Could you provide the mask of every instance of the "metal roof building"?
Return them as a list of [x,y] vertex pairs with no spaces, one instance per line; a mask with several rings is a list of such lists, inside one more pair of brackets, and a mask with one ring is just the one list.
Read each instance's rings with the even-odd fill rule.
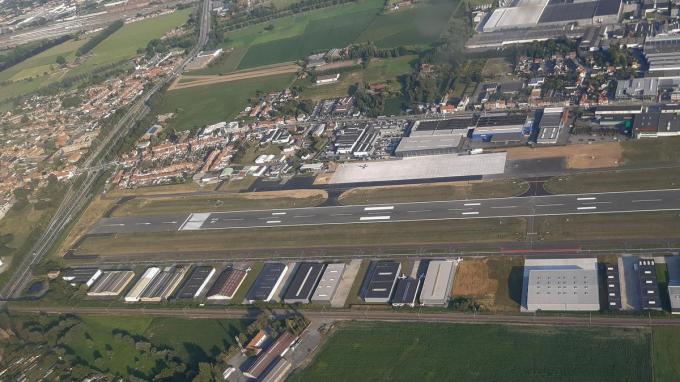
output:
[[142,294],[147,287],[151,282],[160,272],[160,268],[156,267],[150,267],[145,271],[137,282],[128,293],[125,298],[125,302],[135,302],[139,301]]
[[666,260],[668,275],[668,288],[669,296],[671,307],[671,314],[680,314],[680,256],[666,256]]
[[263,301],[267,302],[271,300],[282,281],[288,266],[282,263],[265,263],[261,271],[256,278],[252,286],[246,296],[246,300],[251,303],[257,301]]
[[587,258],[569,259],[561,258],[559,259],[526,259],[524,268],[523,283],[522,310],[532,312],[539,310],[564,311],[596,311],[600,309],[597,258]]
[[83,284],[88,285],[86,286],[91,287],[94,283],[100,276],[102,272],[99,268],[70,268],[65,270],[62,276],[62,279],[69,282],[73,286],[77,286]]
[[448,134],[446,135],[422,135],[403,137],[394,151],[394,155],[400,157],[423,155],[449,154],[459,152],[464,141],[462,134]]
[[198,297],[205,288],[215,273],[215,268],[211,266],[196,266],[193,270],[187,280],[178,292],[176,298],[183,299],[189,299]]
[[431,306],[446,306],[448,303],[457,266],[457,262],[450,260],[436,260],[430,261],[420,295],[420,301],[422,305]]
[[545,108],[539,124],[539,134],[537,138],[537,144],[556,144],[560,132],[563,127],[563,108]]
[[168,299],[173,292],[181,282],[188,269],[187,267],[177,266],[170,266],[164,268],[158,272],[157,276],[152,279],[139,297],[140,300],[146,302],[156,302]]
[[285,332],[276,339],[276,340],[265,352],[260,354],[248,368],[244,371],[244,375],[250,378],[257,379],[261,378],[265,372],[269,370],[274,361],[283,356],[287,352],[289,347],[296,339],[294,335],[288,332]]
[[397,278],[401,269],[401,264],[393,261],[373,261],[370,265],[363,284],[361,292],[361,297],[365,302],[374,303],[388,303],[391,298]]
[[636,268],[638,272],[639,289],[640,297],[640,306],[642,309],[657,310],[662,310],[662,305],[660,300],[655,261],[653,259],[643,258],[639,258],[636,264]]
[[211,288],[210,289],[207,294],[207,300],[229,300],[233,298],[247,276],[247,271],[233,268],[234,267],[228,267],[222,271]]
[[309,303],[313,293],[322,274],[324,269],[324,264],[312,262],[304,262],[299,264],[293,277],[289,284],[287,289],[283,297],[283,302],[288,304],[299,303]]
[[621,309],[622,307],[621,293],[620,282],[620,278],[618,265],[606,265],[606,281],[607,293],[608,309]]
[[120,294],[134,277],[134,272],[130,270],[113,270],[111,271],[103,271],[102,274],[90,289],[87,294],[89,296],[116,296]]
[[261,379],[262,382],[284,382],[288,373],[291,369],[292,365],[289,361],[284,358],[279,357],[272,365]]
[[317,287],[311,299],[312,302],[317,303],[329,304],[334,296],[340,282],[346,266],[344,263],[332,263],[327,265],[325,270],[322,275]]
[[394,306],[408,306],[413,307],[415,306],[422,279],[418,278],[416,279],[408,277],[398,278],[396,285],[395,292],[390,304]]

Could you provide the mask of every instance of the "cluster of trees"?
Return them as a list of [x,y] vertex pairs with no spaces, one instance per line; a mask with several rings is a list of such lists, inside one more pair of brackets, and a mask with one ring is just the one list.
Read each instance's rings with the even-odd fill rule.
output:
[[0,53],[0,71],[4,70],[42,52],[55,46],[59,45],[72,38],[69,34],[52,40],[42,40],[38,42],[21,45],[13,49]]
[[348,50],[348,56],[352,59],[362,58],[364,61],[368,61],[371,57],[384,58],[393,58],[411,54],[415,54],[419,51],[400,46],[392,48],[379,48],[372,42],[366,42],[368,43],[355,44],[351,45]]
[[76,54],[77,56],[81,56],[89,52],[100,43],[112,34],[124,26],[124,20],[117,20],[108,26],[77,49]]
[[163,39],[154,39],[149,42],[143,52],[148,59],[159,53],[161,54],[166,53],[175,48],[180,48],[186,51],[190,50],[196,42],[196,33],[188,33],[181,36],[175,36]]
[[350,94],[355,97],[356,106],[362,113],[370,117],[376,117],[383,114],[385,103],[385,96],[381,93],[375,93],[366,88],[363,84],[356,84],[351,87]]
[[306,114],[308,115],[312,113],[315,105],[313,101],[308,99],[304,99],[300,100],[292,99],[278,105],[277,109],[279,113],[285,116],[296,116],[300,114]]

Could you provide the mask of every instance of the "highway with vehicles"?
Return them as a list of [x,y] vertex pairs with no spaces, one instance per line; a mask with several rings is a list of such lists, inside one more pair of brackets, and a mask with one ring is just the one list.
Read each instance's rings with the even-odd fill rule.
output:
[[104,218],[91,230],[90,234],[185,231],[307,226],[371,223],[429,221],[461,219],[597,214],[672,211],[680,211],[680,189],[535,196],[446,201],[321,207],[202,213],[190,213],[166,215],[118,217]]
[[[271,313],[280,317],[302,314],[310,320],[317,319],[341,321],[353,320],[361,321],[426,322],[461,323],[486,323],[528,325],[567,326],[635,327],[680,325],[680,318],[658,318],[634,316],[611,316],[582,314],[582,315],[559,314],[551,315],[511,314],[477,314],[445,311],[439,312],[423,311],[416,309],[409,311],[394,311],[364,306],[358,309],[344,310],[301,310],[271,309]],[[257,308],[250,309],[236,308],[170,308],[110,307],[43,307],[9,306],[8,311],[15,313],[101,315],[113,316],[146,315],[165,317],[206,318],[221,319],[225,318],[240,319],[255,319],[263,311]]]
[[22,260],[3,289],[0,298],[4,300],[15,298],[26,288],[32,277],[32,269],[58,242],[68,227],[86,206],[93,195],[97,180],[106,173],[105,159],[116,141],[130,132],[138,121],[144,117],[150,110],[146,103],[152,96],[173,81],[175,77],[181,74],[188,62],[196,56],[207,42],[210,28],[210,0],[203,0],[202,4],[199,37],[196,45],[183,61],[162,81],[158,82],[133,104],[129,107],[127,112],[105,136],[101,137],[91,149],[90,153],[80,168],[85,169],[69,188],[65,194],[64,198],[45,231],[29,252]]

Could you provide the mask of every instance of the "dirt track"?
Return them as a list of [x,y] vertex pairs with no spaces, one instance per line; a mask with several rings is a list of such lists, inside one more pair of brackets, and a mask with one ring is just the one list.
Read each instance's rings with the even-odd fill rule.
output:
[[176,90],[219,83],[236,81],[240,80],[285,74],[289,74],[296,73],[300,68],[298,65],[289,63],[251,70],[231,73],[226,75],[203,75],[189,76],[185,75],[178,77],[167,90]]

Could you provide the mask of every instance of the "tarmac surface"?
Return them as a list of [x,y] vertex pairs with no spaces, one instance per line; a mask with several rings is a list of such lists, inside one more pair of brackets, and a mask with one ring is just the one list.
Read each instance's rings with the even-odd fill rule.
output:
[[680,211],[680,189],[557,195],[546,195],[489,199],[475,199],[448,201],[404,203],[372,205],[336,206],[282,209],[223,212],[103,218],[88,234],[103,234],[210,230],[331,225],[348,224],[429,221],[461,219],[596,214],[670,211]]

